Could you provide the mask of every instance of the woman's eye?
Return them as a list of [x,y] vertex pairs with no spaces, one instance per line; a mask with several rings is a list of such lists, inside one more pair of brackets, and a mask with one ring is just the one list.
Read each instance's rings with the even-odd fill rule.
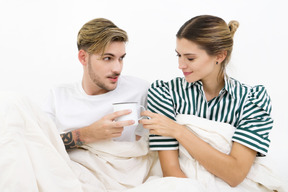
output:
[[181,57],[181,55],[180,54],[176,54],[177,57]]
[[186,58],[190,61],[193,61],[195,59],[193,58]]
[[111,60],[111,57],[104,57],[103,59],[104,61],[108,61]]

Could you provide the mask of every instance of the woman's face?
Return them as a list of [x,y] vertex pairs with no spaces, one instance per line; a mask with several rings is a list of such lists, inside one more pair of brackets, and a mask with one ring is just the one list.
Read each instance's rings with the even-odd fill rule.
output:
[[205,50],[199,48],[199,46],[191,41],[188,40],[184,38],[178,39],[177,37],[176,48],[176,52],[178,57],[179,69],[181,69],[185,78],[187,82],[194,82],[199,80],[206,81],[216,80],[219,73],[220,67],[220,63],[216,65],[217,57],[215,56],[209,56],[206,52]]

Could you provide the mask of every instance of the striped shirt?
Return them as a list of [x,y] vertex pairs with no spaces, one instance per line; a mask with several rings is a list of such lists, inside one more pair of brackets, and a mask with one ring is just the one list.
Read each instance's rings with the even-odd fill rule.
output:
[[[236,130],[232,138],[232,140],[256,151],[259,156],[266,156],[270,143],[270,141],[268,137],[273,125],[273,120],[271,117],[271,102],[264,86],[260,85],[252,87],[241,83],[233,78],[226,76],[224,88],[220,92],[218,96],[207,102],[203,89],[203,85],[201,81],[189,83],[183,78],[176,78],[168,82],[164,82],[160,80],[153,82],[148,92],[148,109],[153,112],[162,114],[174,120],[178,114],[184,114],[193,115],[207,119],[230,124],[234,126]],[[150,150],[177,150],[179,145],[178,141],[173,138],[156,135],[149,135]]]

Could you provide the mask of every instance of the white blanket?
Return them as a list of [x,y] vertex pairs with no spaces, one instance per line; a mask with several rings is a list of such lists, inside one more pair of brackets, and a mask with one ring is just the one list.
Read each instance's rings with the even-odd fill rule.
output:
[[[147,136],[134,143],[126,142],[104,141],[85,146],[81,149],[70,152],[68,156],[58,132],[53,122],[33,104],[27,100],[11,94],[1,92],[0,97],[0,155],[0,192],[9,192],[27,191],[35,192],[61,192],[84,192],[97,191],[102,192],[109,191],[124,191],[131,188],[130,192],[152,191],[159,192],[196,191],[258,191],[271,191],[268,189],[276,189],[281,192],[284,188],[266,165],[262,162],[263,158],[258,158],[244,182],[235,188],[231,188],[225,183],[209,173],[190,156],[184,148],[180,145],[180,159],[183,171],[191,178],[187,179],[173,178],[160,178],[161,172],[156,153],[148,151]],[[235,129],[229,125],[220,124],[191,116],[182,115],[177,117],[178,122],[185,125],[213,146],[228,154],[231,147],[231,137]],[[145,184],[139,185],[147,180]]]
[[[194,159],[189,154],[184,147],[180,145],[179,150],[179,159],[181,166],[181,168],[189,178],[187,179],[170,177],[151,180],[127,192],[142,192],[146,191],[161,192],[186,192],[187,190],[195,192],[213,192],[217,191],[234,192],[258,192],[256,191],[263,192],[276,190],[280,192],[284,192],[288,190],[281,181],[274,175],[272,170],[270,170],[269,165],[270,164],[265,157],[257,157],[246,179],[241,184],[234,188],[230,187],[227,183],[211,174],[201,165]],[[236,128],[228,124],[216,122],[190,115],[177,115],[177,122],[186,126],[193,132],[205,141],[215,148],[227,154],[229,153],[232,145],[232,136]]]
[[[92,176],[87,177],[86,173],[83,173],[83,169],[79,169],[76,175],[86,175],[85,180],[80,176],[79,177],[84,187],[92,190],[85,190],[88,191],[92,191],[93,187],[97,187],[99,191],[119,192],[135,187],[145,182],[151,173],[151,167],[156,161],[156,157],[157,153],[148,151],[148,137],[142,137],[141,140],[134,142],[120,142],[109,140],[103,141],[84,146],[85,150],[74,150],[68,154],[72,161],[80,164],[88,170]],[[100,188],[98,183],[93,184],[92,180],[96,179],[101,182],[102,188]]]
[[80,192],[82,191],[80,182],[74,174],[70,166],[70,160],[55,126],[53,122],[40,112],[38,108],[22,97],[10,93],[0,92],[0,147],[0,192],[17,192],[22,191],[29,192],[54,192],[59,191],[63,192],[67,191]]
[[1,156],[0,161],[0,192],[17,192],[21,191],[38,192],[89,192],[96,191],[103,192],[122,191],[134,187],[143,183],[148,177],[152,173],[150,169],[155,162],[157,153],[148,151],[148,140],[147,136],[136,142],[120,142],[109,140],[86,145],[81,149],[72,150],[68,155],[55,125],[49,117],[45,114],[35,105],[28,100],[20,96],[14,94],[1,92],[0,97],[0,152]]

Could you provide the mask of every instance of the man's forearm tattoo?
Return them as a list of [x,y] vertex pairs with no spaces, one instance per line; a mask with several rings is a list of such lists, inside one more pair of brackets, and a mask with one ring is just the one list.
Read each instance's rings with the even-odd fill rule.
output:
[[72,132],[66,132],[68,133],[64,133],[60,135],[67,151],[67,149],[72,149],[77,147],[74,141],[73,135]]
[[84,144],[82,140],[80,138],[80,132],[77,130],[73,131],[75,132],[76,138],[73,137],[73,135],[71,131],[66,133],[64,133],[60,135],[62,139],[65,146],[66,150],[76,148],[82,146]]
[[79,147],[83,145],[84,144],[82,140],[81,142],[80,135],[80,131],[77,130],[75,131],[76,135],[76,145]]

